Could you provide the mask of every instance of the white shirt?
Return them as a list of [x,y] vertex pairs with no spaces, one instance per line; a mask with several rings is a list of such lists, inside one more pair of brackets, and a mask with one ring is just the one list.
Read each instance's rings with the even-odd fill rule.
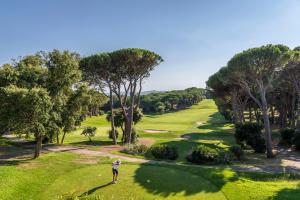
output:
[[121,161],[120,162],[116,161],[115,160],[112,164],[112,168],[114,169],[118,169],[119,165],[120,167]]

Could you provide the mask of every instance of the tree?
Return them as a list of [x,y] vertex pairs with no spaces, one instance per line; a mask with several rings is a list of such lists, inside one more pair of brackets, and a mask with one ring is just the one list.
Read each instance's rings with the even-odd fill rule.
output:
[[12,65],[8,64],[4,64],[0,69],[0,87],[5,87],[11,85],[15,85],[18,79],[18,74]]
[[106,53],[100,53],[83,58],[80,62],[80,67],[83,73],[83,79],[88,82],[92,86],[93,86],[99,90],[102,90],[103,94],[106,94],[104,90],[105,90],[105,87],[109,89],[109,93],[108,97],[110,101],[110,111],[112,116],[111,125],[113,140],[114,144],[117,144],[116,132],[115,127],[113,114],[114,108],[114,100],[112,88],[114,83],[113,80],[114,74],[113,67],[111,63],[111,59],[110,54]]
[[[125,137],[125,129],[124,125],[126,121],[123,113],[122,109],[114,109],[114,119],[115,125],[116,127],[120,127],[122,131],[123,135],[122,138],[122,142]],[[134,124],[136,124],[142,120],[143,115],[140,109],[135,109],[134,111],[133,120]],[[107,121],[111,121],[112,118],[111,113],[112,112],[108,112],[106,117]]]
[[286,67],[284,71],[287,77],[287,79],[292,85],[294,89],[297,94],[298,98],[298,100],[295,118],[296,118],[296,132],[299,132],[300,134],[300,47],[296,47],[293,52],[293,55]]
[[31,88],[33,89],[20,88],[13,86],[9,86],[0,89],[0,104],[4,106],[0,106],[0,121],[4,122],[9,129],[16,133],[34,134],[36,141],[36,145],[34,157],[35,158],[39,157],[42,145],[42,140],[46,133],[47,125],[49,117],[49,112],[52,106],[51,100],[46,90],[42,88]]
[[81,134],[82,135],[83,135],[89,138],[89,141],[92,142],[91,136],[92,137],[94,137],[96,133],[97,128],[95,127],[85,127]]
[[[267,92],[271,87],[273,82],[279,77],[280,73],[290,58],[289,49],[288,47],[281,45],[268,45],[257,48],[252,48],[235,55],[228,63],[228,67],[231,72],[235,74],[236,79],[240,85],[260,108],[262,110],[262,114],[264,123],[265,133],[265,138],[267,150],[267,158],[273,157],[272,146],[271,131],[269,118],[268,111],[268,103],[266,97]],[[258,92],[258,97],[256,92],[256,91]]]
[[79,85],[77,89],[73,91],[65,106],[64,107],[62,114],[63,134],[61,141],[61,145],[62,143],[63,145],[66,134],[74,130],[82,113],[86,113],[88,111],[88,107],[90,98],[88,94],[88,90],[87,86],[83,84],[84,85]]
[[229,104],[231,105],[233,116],[233,120],[235,124],[239,124],[245,122],[244,112],[247,101],[248,103],[248,98],[245,94],[242,89],[235,80],[234,73],[231,73],[231,72],[227,66],[221,68],[218,72],[211,76],[209,78],[207,82],[208,89],[212,91],[213,93],[214,98],[218,106],[218,107],[223,109],[223,113],[225,114]]
[[69,126],[69,124],[63,124],[65,123],[69,123],[71,122],[65,119],[64,122],[62,116],[65,112],[69,99],[73,93],[73,86],[80,81],[81,77],[81,72],[79,69],[79,61],[80,57],[78,53],[66,51],[60,51],[55,49],[51,52],[47,53],[44,52],[42,53],[45,65],[48,70],[48,73],[46,78],[46,82],[45,86],[49,92],[51,98],[54,105],[50,113],[49,128],[48,133],[51,141],[55,134],[57,143],[59,145],[59,130]]
[[135,48],[129,48],[127,49],[121,49],[110,53],[111,60],[113,68],[113,81],[114,83],[112,88],[118,99],[121,105],[122,110],[125,118],[125,134],[124,143],[127,144],[131,143],[131,137],[133,125],[133,116],[134,110],[139,107],[140,96],[142,89],[142,83],[144,79],[150,76],[150,72],[158,65],[164,60],[161,57],[153,52],[147,50]]

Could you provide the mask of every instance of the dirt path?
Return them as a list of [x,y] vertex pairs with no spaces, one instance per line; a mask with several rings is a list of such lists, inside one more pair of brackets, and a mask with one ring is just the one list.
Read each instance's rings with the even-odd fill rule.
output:
[[[141,164],[144,163],[153,164],[176,165],[191,166],[195,167],[214,168],[231,168],[236,171],[241,172],[253,172],[276,173],[300,173],[300,162],[298,161],[291,163],[291,161],[287,162],[283,162],[282,165],[275,164],[265,165],[239,165],[217,166],[204,166],[188,164],[181,164],[173,162],[161,161],[150,160],[146,159],[129,157],[128,156],[112,154],[108,149],[101,150],[97,151],[85,149],[80,147],[70,146],[50,146],[43,149],[53,152],[70,152],[90,156],[97,156],[108,157],[114,159],[118,158],[124,161],[132,162]],[[114,147],[117,149],[120,147],[116,146]]]
[[[121,160],[140,164],[145,163],[154,164],[177,165],[191,166],[195,167],[216,168],[231,168],[236,171],[241,172],[253,172],[276,173],[300,173],[300,156],[296,153],[289,150],[281,149],[276,159],[268,161],[268,164],[264,163],[256,164],[249,164],[229,165],[223,166],[219,165],[217,166],[215,165],[209,166],[186,164],[180,164],[175,162],[159,161],[130,157],[129,156],[113,154],[112,152],[121,150],[125,147],[118,145],[112,145],[104,146],[99,150],[90,150],[83,147],[74,146],[68,145],[63,146],[51,145],[46,145],[42,148],[44,152],[70,152],[82,155],[93,156],[108,157],[112,159],[120,158]],[[6,137],[17,143],[23,143],[27,140],[19,139],[21,140],[10,137]],[[152,143],[151,139],[143,141],[148,145]],[[10,154],[9,159],[19,157],[17,153],[15,156],[11,155]],[[28,156],[31,154],[27,153],[25,154]]]

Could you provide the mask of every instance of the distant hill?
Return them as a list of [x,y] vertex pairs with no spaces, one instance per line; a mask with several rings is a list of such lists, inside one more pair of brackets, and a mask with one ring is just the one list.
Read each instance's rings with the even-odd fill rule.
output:
[[149,91],[145,91],[141,92],[141,95],[146,95],[151,94],[162,93],[166,91],[163,91],[151,90]]

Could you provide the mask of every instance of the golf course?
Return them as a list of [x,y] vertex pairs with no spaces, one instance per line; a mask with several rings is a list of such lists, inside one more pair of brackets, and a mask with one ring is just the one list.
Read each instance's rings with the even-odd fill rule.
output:
[[300,200],[300,0],[205,1],[155,0],[104,1],[98,0],[81,1],[77,0],[1,0],[0,5],[0,120],[0,200]]
[[[111,159],[107,156],[96,156],[65,151],[53,152],[44,150],[41,156],[37,159],[33,160],[30,155],[32,150],[8,139],[1,138],[1,157],[6,159],[1,159],[0,172],[0,199],[14,200],[19,199],[50,199],[161,199],[214,199],[218,200],[225,199],[300,199],[300,183],[298,174],[252,172],[236,170],[229,165],[204,166],[185,164],[184,158],[194,145],[203,144],[225,149],[235,141],[232,132],[232,125],[228,124],[217,111],[216,106],[212,100],[203,100],[198,104],[181,111],[159,115],[146,115],[138,125],[139,140],[150,139],[154,145],[164,143],[175,145],[179,148],[180,155],[178,159],[170,164],[158,162],[129,162],[123,159],[120,168],[119,182],[111,185]],[[81,126],[92,125],[98,128],[92,144],[78,130],[67,135],[64,147],[75,146],[92,151],[99,151],[110,143],[106,133],[109,126],[104,116],[87,118]],[[161,133],[148,133],[144,130],[165,130]],[[116,156],[125,154],[117,152],[110,152]],[[188,140],[181,136],[189,135]]]

